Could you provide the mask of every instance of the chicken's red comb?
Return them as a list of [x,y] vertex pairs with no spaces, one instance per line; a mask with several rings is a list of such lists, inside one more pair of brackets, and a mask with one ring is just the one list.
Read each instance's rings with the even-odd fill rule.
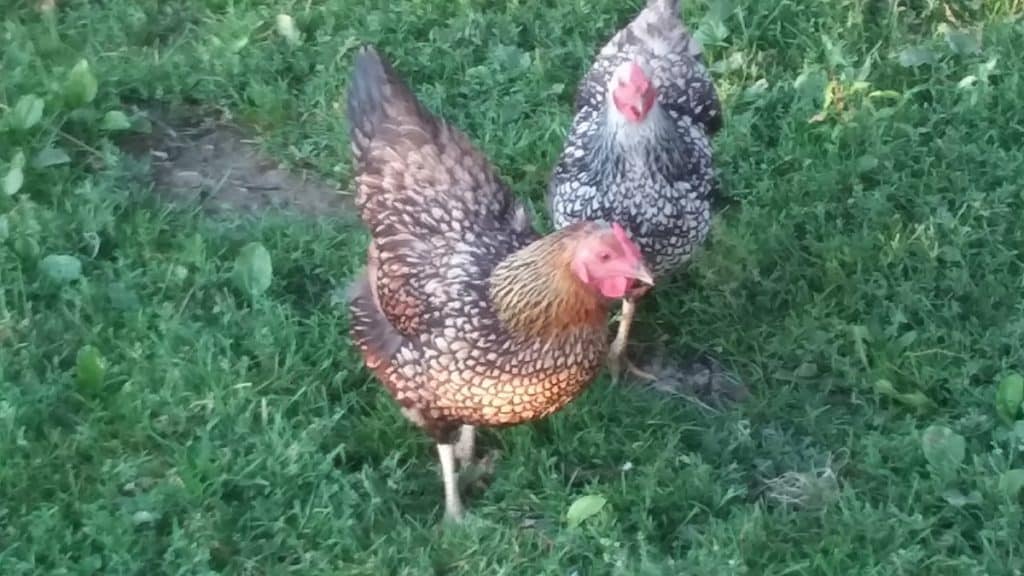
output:
[[637,245],[631,239],[623,227],[616,222],[612,224],[613,232],[618,240],[625,250],[627,254],[638,260],[642,260],[642,255]]

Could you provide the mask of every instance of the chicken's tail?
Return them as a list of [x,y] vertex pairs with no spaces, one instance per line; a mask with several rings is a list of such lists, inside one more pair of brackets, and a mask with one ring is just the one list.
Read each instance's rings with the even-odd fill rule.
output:
[[348,92],[347,109],[354,160],[355,202],[361,217],[376,239],[408,235],[415,238],[427,238],[449,232],[468,234],[470,230],[504,228],[522,232],[528,229],[516,198],[501,180],[485,155],[474,146],[465,134],[423,106],[399,74],[371,45],[356,54]]
[[360,49],[356,56],[349,84],[347,99],[347,117],[349,122],[350,140],[354,157],[357,163],[381,130],[381,125],[389,119],[413,120],[420,122],[430,119],[430,114],[423,110],[421,105],[390,64],[384,59],[371,44]]
[[646,7],[638,14],[628,27],[655,53],[663,52],[684,53],[696,59],[701,59],[703,52],[701,45],[692,35],[682,17],[681,4],[679,0],[648,0]]
[[647,5],[648,9],[656,10],[663,13],[677,16],[681,15],[681,6],[679,0],[649,0]]
[[354,157],[358,160],[371,141],[383,115],[383,101],[387,78],[386,65],[372,45],[361,49],[356,58],[349,84],[347,100],[347,116],[349,123],[350,139]]
[[[680,0],[648,0],[647,5],[628,26],[632,34],[623,37],[621,42],[638,41],[655,57],[670,56],[661,62],[668,67],[668,74],[675,78],[680,86],[686,86],[687,97],[685,103],[694,119],[704,126],[709,134],[715,134],[722,126],[721,104],[707,68],[701,43],[691,32],[682,18],[682,8]],[[681,56],[690,60],[689,65],[681,66],[674,63],[676,58]]]

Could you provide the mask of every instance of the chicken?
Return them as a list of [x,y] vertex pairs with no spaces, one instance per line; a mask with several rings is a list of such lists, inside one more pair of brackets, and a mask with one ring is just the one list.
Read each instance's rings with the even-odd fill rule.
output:
[[471,462],[476,426],[509,426],[546,417],[567,405],[598,375],[607,352],[607,319],[611,303],[652,279],[637,247],[615,223],[581,221],[542,238],[534,231],[525,209],[463,133],[425,109],[394,70],[371,46],[357,54],[349,87],[347,109],[355,168],[356,206],[371,235],[366,268],[349,289],[350,332],[366,364],[396,400],[406,417],[435,439],[444,482],[445,517],[458,521],[464,514],[457,483],[456,459],[462,467]]
[[[719,99],[703,61],[702,50],[681,20],[678,0],[653,0],[604,46],[579,86],[575,104],[576,113],[563,151],[553,171],[548,190],[549,209],[556,229],[587,220],[620,221],[640,248],[658,279],[682,266],[705,239],[709,229],[710,201],[716,186],[710,139],[723,126]],[[613,380],[618,380],[623,368],[645,379],[655,379],[624,358],[636,304],[636,295],[625,299],[617,334],[607,360]]]

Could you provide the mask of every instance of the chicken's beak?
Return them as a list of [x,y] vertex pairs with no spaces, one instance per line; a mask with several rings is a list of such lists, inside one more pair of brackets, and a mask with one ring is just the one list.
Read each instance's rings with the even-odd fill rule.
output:
[[650,287],[654,286],[654,280],[653,276],[648,269],[643,263],[639,263],[633,277],[638,281]]
[[628,291],[626,296],[633,299],[640,298],[649,291],[654,284],[653,276],[644,264],[639,263],[633,277],[639,284]]

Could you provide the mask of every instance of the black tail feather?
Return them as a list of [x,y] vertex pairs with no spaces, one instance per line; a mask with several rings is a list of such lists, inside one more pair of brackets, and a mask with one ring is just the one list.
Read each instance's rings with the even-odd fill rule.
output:
[[350,138],[354,153],[358,157],[368,143],[372,139],[383,116],[383,105],[387,89],[389,69],[373,46],[367,46],[362,48],[356,56],[348,88],[347,103],[347,117],[349,122]]
[[399,125],[416,125],[431,133],[436,122],[433,116],[419,101],[390,63],[380,55],[374,46],[368,45],[360,49],[356,56],[349,84],[347,102],[347,115],[350,127],[350,141],[357,161],[373,139],[378,137],[381,125],[389,121]]
[[647,7],[656,9],[678,16],[681,14],[681,8],[679,0],[649,0]]

